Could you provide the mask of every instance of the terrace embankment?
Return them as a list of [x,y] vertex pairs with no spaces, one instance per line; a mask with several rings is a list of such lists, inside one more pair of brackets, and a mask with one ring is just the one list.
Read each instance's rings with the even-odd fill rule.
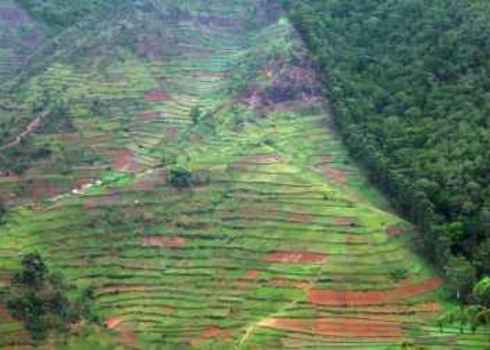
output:
[[[89,102],[78,102],[74,119],[79,135],[79,147],[88,147],[102,158],[90,188],[36,204],[43,209],[13,208],[0,235],[0,265],[7,276],[17,264],[17,254],[33,250],[41,251],[52,268],[63,272],[72,283],[95,287],[96,309],[105,321],[107,332],[125,348],[267,349],[375,349],[398,348],[402,342],[435,349],[483,347],[481,330],[472,336],[459,336],[453,327],[441,333],[435,320],[445,307],[440,293],[443,283],[410,248],[411,228],[402,219],[378,206],[376,198],[366,198],[358,189],[369,184],[330,128],[331,116],[320,93],[313,66],[301,41],[274,2],[262,0],[198,0],[175,6],[175,1],[148,1],[149,9],[114,15],[103,24],[113,31],[87,30],[77,42],[59,37],[75,50],[85,39],[93,57],[83,57],[67,64],[68,50],[61,51],[43,77],[53,84],[61,84],[74,101],[106,101],[98,116],[76,116]],[[21,332],[9,322],[0,322],[0,347],[13,345],[12,332]],[[172,169],[188,169],[192,180],[190,186],[172,186]],[[109,34],[122,30],[118,18],[131,30],[114,39]],[[137,43],[128,48],[128,37]]]

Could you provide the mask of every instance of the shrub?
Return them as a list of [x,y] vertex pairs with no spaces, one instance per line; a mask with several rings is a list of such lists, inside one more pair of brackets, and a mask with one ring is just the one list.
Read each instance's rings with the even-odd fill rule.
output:
[[169,178],[170,183],[173,187],[180,188],[188,188],[192,186],[193,184],[193,177],[191,172],[183,168],[179,168],[175,169],[170,170],[170,180]]
[[32,339],[36,342],[42,341],[54,330],[68,332],[73,325],[83,319],[93,322],[99,321],[92,309],[94,294],[92,289],[87,289],[79,293],[79,297],[72,300],[67,297],[68,291],[72,296],[74,288],[66,284],[62,275],[50,273],[40,254],[34,253],[25,256],[21,263],[23,269],[15,274],[7,291],[5,299],[8,311],[14,318],[24,322],[25,328],[31,333]]

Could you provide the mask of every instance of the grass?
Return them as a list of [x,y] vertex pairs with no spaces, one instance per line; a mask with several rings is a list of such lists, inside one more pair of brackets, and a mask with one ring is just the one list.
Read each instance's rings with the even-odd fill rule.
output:
[[[406,284],[413,285],[434,277],[432,269],[410,249],[412,234],[390,238],[385,229],[394,224],[409,225],[387,209],[386,201],[368,184],[361,170],[350,159],[337,136],[328,127],[331,118],[322,99],[301,99],[252,107],[243,97],[250,88],[260,94],[283,76],[276,62],[287,62],[285,72],[307,54],[286,20],[237,29],[216,24],[204,25],[186,19],[165,28],[166,36],[177,38],[167,55],[156,60],[141,56],[97,28],[82,35],[80,42],[68,43],[69,32],[49,69],[20,86],[21,103],[28,104],[42,84],[71,102],[71,113],[80,141],[58,138],[63,145],[77,144],[102,158],[91,170],[79,171],[95,185],[79,194],[71,193],[33,205],[19,200],[11,210],[6,225],[0,228],[0,268],[6,275],[18,266],[19,254],[36,250],[42,252],[51,269],[63,272],[71,282],[96,288],[97,311],[104,319],[121,321],[113,330],[88,329],[60,349],[97,349],[138,347],[148,349],[174,349],[335,348],[397,349],[404,340],[433,349],[461,346],[484,349],[485,334],[459,335],[455,327],[440,333],[436,325],[437,309],[426,311],[426,305],[439,303],[441,312],[452,305],[444,299],[443,287],[400,300],[388,300],[383,305],[346,306],[314,304],[310,299],[310,289],[358,292],[392,291],[400,286],[392,271],[406,270]],[[346,333],[341,329],[333,329],[340,334],[316,334],[309,329],[287,329],[272,325],[277,319],[332,319],[366,320],[368,326],[380,321],[400,328],[401,336],[390,338]],[[168,184],[164,174],[177,165],[209,179],[191,189],[177,190]],[[228,17],[240,23],[250,16],[243,2],[216,0],[207,4],[205,12]],[[266,258],[277,251],[303,255],[307,252],[327,255],[324,263],[269,263]],[[163,28],[155,11],[126,19],[136,28],[131,35],[137,37],[139,20],[147,22],[146,34],[159,33]],[[114,169],[111,150],[131,149],[131,160],[138,164],[137,170]],[[17,322],[0,323],[0,347],[13,342],[7,331],[21,329]],[[190,120],[190,110],[198,104],[212,116],[196,125]],[[68,52],[78,45],[99,48],[70,62]],[[158,90],[172,97],[164,101],[145,101],[145,94]],[[193,13],[202,12],[200,0],[181,3]],[[109,47],[125,60],[107,62]],[[100,114],[93,114],[90,108],[95,100],[103,101]],[[147,119],[140,117],[142,112],[157,112],[156,117]],[[61,183],[59,173],[42,174]],[[332,158],[328,165],[318,165],[326,155]],[[159,10],[167,11],[169,3],[161,0]],[[147,179],[151,184],[143,188],[137,184]],[[113,23],[109,19],[103,25],[108,31]],[[273,77],[267,77],[267,67],[273,71]],[[268,45],[272,41],[288,45]],[[28,339],[18,338],[28,346]]]

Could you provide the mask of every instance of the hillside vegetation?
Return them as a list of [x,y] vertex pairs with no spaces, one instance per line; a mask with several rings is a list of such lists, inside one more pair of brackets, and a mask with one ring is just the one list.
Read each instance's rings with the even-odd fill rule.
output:
[[369,171],[371,180],[386,192],[396,207],[422,230],[425,254],[445,270],[455,295],[469,298],[474,283],[490,273],[490,13],[490,6],[487,1],[433,0],[358,1],[354,0],[311,0],[287,2],[291,17],[314,55],[321,71],[336,117],[336,122],[352,154],[361,161]]
[[[0,121],[3,133],[0,172],[0,348],[29,350],[34,348],[63,350],[136,349],[152,350],[201,349],[339,349],[486,349],[490,333],[482,304],[461,316],[459,305],[449,297],[452,290],[417,251],[421,242],[413,226],[393,211],[385,199],[367,180],[336,134],[311,54],[276,0],[124,0],[111,2],[109,11],[100,2],[32,1],[9,1],[0,6],[0,27],[8,28],[14,12],[19,23],[8,33],[9,41],[0,57],[6,68],[2,72]],[[40,31],[36,45],[15,50],[28,26]],[[488,299],[490,281],[483,279],[474,294],[482,300]],[[73,22],[52,19],[65,16]],[[458,270],[461,281],[467,270]]]

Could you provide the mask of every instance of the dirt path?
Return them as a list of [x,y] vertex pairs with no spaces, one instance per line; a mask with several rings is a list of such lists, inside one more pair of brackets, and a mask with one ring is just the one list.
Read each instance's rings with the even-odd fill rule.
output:
[[46,118],[49,113],[47,112],[43,112],[42,114],[38,116],[27,126],[25,130],[18,135],[17,136],[14,140],[9,143],[5,145],[0,147],[0,151],[4,151],[12,148],[16,146],[25,138],[41,126],[41,123],[44,118]]

